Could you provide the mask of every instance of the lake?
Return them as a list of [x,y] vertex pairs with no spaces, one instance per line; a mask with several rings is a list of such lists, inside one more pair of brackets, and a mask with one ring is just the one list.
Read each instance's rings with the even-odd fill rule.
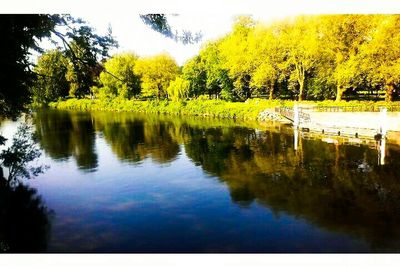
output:
[[[329,139],[312,138],[303,133],[294,133],[293,129],[280,125],[263,126],[256,129],[236,121],[173,116],[102,112],[85,113],[50,110],[41,110],[34,113],[30,121],[37,134],[38,142],[43,152],[38,162],[50,168],[34,179],[24,181],[24,186],[11,203],[3,203],[14,215],[0,219],[11,231],[0,233],[0,238],[6,239],[22,251],[42,252],[400,252],[400,147],[386,143],[383,159],[380,146],[372,144],[338,144]],[[9,137],[19,123],[6,121],[0,125],[0,132]]]

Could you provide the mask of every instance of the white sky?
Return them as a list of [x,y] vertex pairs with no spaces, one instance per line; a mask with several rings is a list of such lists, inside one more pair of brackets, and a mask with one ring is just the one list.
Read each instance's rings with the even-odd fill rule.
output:
[[181,65],[188,59],[196,54],[199,50],[204,41],[217,38],[223,34],[230,31],[233,18],[231,15],[209,15],[204,21],[204,15],[194,14],[190,15],[184,14],[177,16],[169,16],[169,22],[174,30],[180,31],[186,29],[195,32],[201,31],[203,35],[202,41],[195,44],[183,44],[166,37],[155,31],[151,30],[149,26],[143,23],[138,14],[109,14],[100,17],[95,14],[88,14],[72,13],[71,15],[81,17],[85,19],[99,31],[105,33],[109,24],[112,26],[113,34],[118,41],[120,46],[116,52],[125,51],[132,51],[141,56],[147,56],[156,54],[166,52],[175,58],[177,62]]
[[[279,19],[292,15],[307,14],[358,13],[400,13],[400,0],[277,0],[273,1],[261,0],[143,0],[138,1],[130,0],[64,0],[60,1],[48,0],[41,0],[38,6],[37,1],[23,0],[13,0],[8,2],[6,6],[2,8],[1,12],[12,13],[69,13],[74,16],[80,17],[87,21],[101,33],[105,32],[109,24],[113,27],[113,33],[120,45],[119,49],[112,52],[132,51],[141,56],[146,56],[166,52],[173,56],[180,65],[199,52],[201,45],[208,41],[219,37],[230,31],[234,16],[241,14],[251,14],[254,18],[268,22],[274,19]],[[167,38],[152,30],[140,20],[139,14],[147,13],[181,14],[171,18],[170,23],[173,28],[179,30],[189,30],[193,32],[201,31],[203,35],[201,43],[184,45]]]

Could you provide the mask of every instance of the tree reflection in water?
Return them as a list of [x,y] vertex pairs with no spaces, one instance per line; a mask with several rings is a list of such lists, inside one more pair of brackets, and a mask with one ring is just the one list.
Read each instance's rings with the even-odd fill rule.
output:
[[51,225],[51,219],[53,212],[49,211],[36,191],[36,190],[24,185],[20,184],[16,187],[0,186],[0,252],[20,252],[24,253],[41,252],[46,250],[49,238]]
[[207,130],[205,138],[202,129],[198,129],[198,134],[194,129],[191,140],[186,146],[186,152],[195,162],[227,184],[234,202],[249,205],[253,200],[270,208],[277,213],[284,212],[306,220],[326,229],[342,232],[366,239],[375,249],[393,248],[400,249],[400,231],[396,224],[400,218],[400,186],[397,180],[400,176],[399,151],[389,147],[386,165],[377,164],[378,152],[363,146],[354,146],[324,143],[320,140],[307,140],[299,137],[298,143],[292,142],[293,137],[287,134],[267,132],[257,136],[250,130],[227,130],[224,134],[222,130]]
[[[30,188],[22,183],[23,180],[32,178],[42,173],[46,166],[30,166],[30,163],[40,157],[40,151],[36,146],[35,137],[30,128],[27,124],[22,123],[17,130],[7,147],[2,149],[0,155],[0,252],[38,252],[46,250],[48,238],[50,233],[50,218],[52,213],[48,211],[41,198],[37,193],[35,189]],[[8,172],[4,173],[3,168]],[[3,141],[0,145],[5,145]]]
[[[248,207],[254,202],[267,207],[277,214],[283,212],[305,220],[319,227],[349,235],[366,240],[372,247],[380,251],[389,250],[400,250],[400,229],[396,226],[400,218],[400,185],[398,181],[400,174],[399,149],[394,146],[386,146],[384,164],[382,164],[382,145],[379,151],[365,145],[344,145],[334,142],[328,143],[318,139],[307,139],[300,133],[294,133],[300,139],[296,141],[291,130],[274,126],[269,127],[264,131],[258,131],[251,128],[237,126],[239,123],[195,118],[182,118],[119,113],[72,113],[54,111],[50,112],[39,112],[36,116],[36,125],[42,147],[55,159],[72,156],[85,168],[90,169],[97,165],[97,157],[94,147],[95,131],[102,136],[119,159],[138,164],[148,157],[161,164],[173,161],[180,152],[180,144],[183,144],[187,157],[206,172],[217,178],[228,187],[232,201],[243,207]],[[79,155],[85,155],[85,161],[79,161]]]
[[41,112],[39,116],[35,116],[34,122],[36,127],[36,133],[40,141],[41,147],[45,150],[47,154],[55,160],[64,160],[72,156],[76,161],[79,168],[85,171],[92,171],[96,169],[98,164],[97,159],[97,155],[94,148],[95,144],[95,132],[93,123],[89,114],[83,113],[73,113],[48,111],[50,112]]

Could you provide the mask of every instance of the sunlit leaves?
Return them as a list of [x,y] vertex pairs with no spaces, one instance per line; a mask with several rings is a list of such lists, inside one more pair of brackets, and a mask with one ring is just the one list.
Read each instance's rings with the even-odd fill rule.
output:
[[[209,44],[202,49],[199,56],[188,62],[184,69],[184,73],[190,73],[191,81],[198,81],[204,90],[197,90],[205,93],[209,92],[211,85],[226,73],[233,87],[232,91],[238,98],[243,100],[253,95],[262,95],[269,92],[271,98],[275,95],[297,95],[299,100],[306,98],[322,99],[336,96],[336,100],[341,100],[343,94],[350,89],[353,93],[362,90],[375,91],[386,90],[386,100],[392,100],[400,82],[400,71],[399,62],[400,48],[399,15],[321,15],[319,16],[300,16],[266,25],[252,20],[250,17],[239,17],[233,27],[232,32],[220,39]],[[222,92],[226,87],[220,83]]]
[[102,86],[101,90],[102,90],[104,94],[108,96],[113,97],[119,96],[125,98],[130,98],[140,93],[140,81],[139,76],[135,74],[134,69],[136,62],[138,58],[135,54],[129,53],[115,55],[109,59],[104,63],[104,70],[100,74],[99,80]]
[[183,100],[188,98],[189,94],[189,88],[190,84],[189,81],[186,80],[181,78],[182,77],[178,77],[173,81],[172,81],[167,89],[168,95],[169,98],[174,101]]
[[199,55],[194,57],[186,62],[182,69],[182,77],[188,81],[189,83],[189,96],[196,96],[200,95],[205,92],[206,83],[207,75],[204,63]]
[[386,92],[386,100],[391,101],[393,97],[394,87],[395,85],[400,83],[400,17],[397,15],[389,15],[381,18],[380,22],[371,35],[371,39],[361,47],[362,56],[360,60],[361,69],[367,74],[367,79],[372,86],[382,86]]
[[136,73],[140,76],[142,87],[142,96],[149,97],[153,97],[162,98],[167,97],[167,89],[171,81],[175,79],[179,72],[178,66],[174,59],[170,56],[166,54],[162,54],[151,57],[141,58],[137,61],[134,69]]
[[68,95],[69,89],[69,83],[66,78],[67,73],[70,62],[64,54],[59,50],[51,50],[39,56],[37,66],[33,69],[37,77],[31,89],[35,102],[40,103],[46,104],[52,101],[56,101],[60,97],[64,97]]

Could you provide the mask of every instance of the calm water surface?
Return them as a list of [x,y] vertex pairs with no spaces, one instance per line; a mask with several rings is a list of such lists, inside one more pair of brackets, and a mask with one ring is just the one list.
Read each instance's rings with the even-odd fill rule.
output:
[[[69,252],[378,252],[400,252],[400,148],[386,144],[384,161],[375,145],[339,145],[306,138],[300,134],[298,140],[294,140],[293,129],[274,127],[263,130],[243,127],[232,121],[225,121],[119,113],[86,113],[55,111],[39,111],[33,115],[32,123],[37,133],[43,154],[38,162],[51,166],[46,172],[33,180],[25,181],[25,186],[15,202],[3,204],[28,203],[22,222],[8,222],[12,218],[1,218],[14,230],[22,233],[15,235],[0,233],[10,242],[26,251]],[[14,131],[18,122],[2,122],[0,132],[6,135]],[[11,225],[22,225],[17,229]]]

